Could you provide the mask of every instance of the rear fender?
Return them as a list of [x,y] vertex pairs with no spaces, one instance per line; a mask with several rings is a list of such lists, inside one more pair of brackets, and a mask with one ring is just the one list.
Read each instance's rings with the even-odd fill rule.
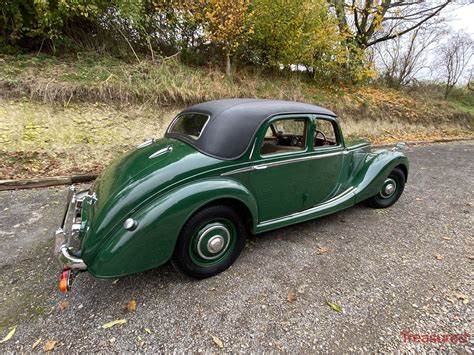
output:
[[123,276],[157,267],[167,262],[173,253],[176,242],[182,227],[193,214],[204,205],[224,198],[237,200],[246,205],[252,217],[253,221],[257,221],[257,205],[253,196],[244,185],[235,180],[227,178],[213,178],[202,180],[184,185],[166,193],[130,216],[139,223],[135,230],[129,231],[122,228],[107,241],[92,261],[88,261],[88,271],[95,276],[105,278]]
[[407,173],[409,165],[407,157],[402,152],[388,151],[382,151],[371,153],[367,156],[365,165],[358,173],[354,180],[354,185],[357,189],[357,193],[355,197],[355,203],[361,202],[377,194],[383,185],[383,183],[393,169],[398,166],[402,165]]

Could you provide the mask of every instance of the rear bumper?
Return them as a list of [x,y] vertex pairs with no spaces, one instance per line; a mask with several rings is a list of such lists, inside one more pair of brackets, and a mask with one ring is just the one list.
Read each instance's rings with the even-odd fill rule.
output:
[[55,232],[55,254],[63,269],[86,270],[87,267],[84,261],[74,253],[71,247],[71,239],[78,237],[81,225],[80,216],[81,218],[82,203],[85,197],[89,196],[87,191],[83,191],[76,193],[76,189],[73,185],[69,187],[67,200],[67,204],[65,209],[60,227]]

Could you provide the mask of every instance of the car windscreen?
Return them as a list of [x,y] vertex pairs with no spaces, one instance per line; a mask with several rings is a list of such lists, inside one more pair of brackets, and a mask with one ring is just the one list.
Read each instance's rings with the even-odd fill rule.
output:
[[203,131],[210,116],[204,114],[196,113],[186,113],[180,115],[173,121],[168,130],[168,133],[172,133],[184,135],[188,136],[196,140],[199,138]]

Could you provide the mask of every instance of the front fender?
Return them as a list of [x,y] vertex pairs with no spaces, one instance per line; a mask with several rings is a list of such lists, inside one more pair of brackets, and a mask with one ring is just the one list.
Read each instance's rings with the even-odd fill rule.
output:
[[138,222],[137,228],[131,232],[122,228],[107,241],[92,261],[88,261],[88,271],[95,276],[105,278],[122,276],[143,271],[160,266],[168,261],[173,253],[176,242],[183,225],[199,208],[213,201],[224,198],[237,200],[245,204],[249,210],[253,220],[257,221],[257,205],[253,196],[247,188],[238,181],[228,178],[209,178],[186,184],[164,194],[142,208],[131,216]]
[[358,173],[354,180],[355,182],[354,186],[357,188],[357,193],[355,197],[355,203],[361,202],[377,194],[380,190],[385,180],[393,169],[401,164],[405,169],[408,172],[409,163],[407,158],[403,153],[394,151],[385,151],[375,152],[367,155],[365,165]]

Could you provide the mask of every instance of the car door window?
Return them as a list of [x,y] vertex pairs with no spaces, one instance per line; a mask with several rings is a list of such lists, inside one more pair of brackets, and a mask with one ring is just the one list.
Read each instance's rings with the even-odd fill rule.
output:
[[267,129],[260,150],[260,155],[265,156],[290,152],[306,150],[306,142],[307,119],[303,118],[287,118],[283,119],[279,119],[272,122]]
[[315,119],[315,127],[313,143],[315,148],[322,148],[326,147],[335,146],[339,144],[334,124],[331,121],[322,119]]

